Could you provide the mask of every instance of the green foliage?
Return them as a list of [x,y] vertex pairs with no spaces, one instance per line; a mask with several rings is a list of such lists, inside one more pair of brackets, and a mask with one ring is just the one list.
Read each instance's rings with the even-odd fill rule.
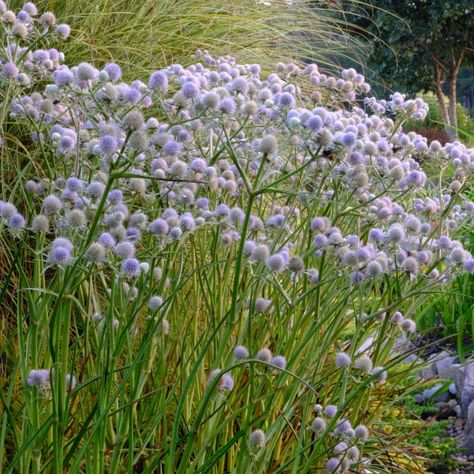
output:
[[[401,435],[410,436],[413,444],[418,447],[422,456],[426,458],[421,472],[442,473],[453,472],[461,464],[453,458],[462,452],[456,439],[447,436],[446,428],[451,424],[453,420],[437,420],[433,418],[440,410],[432,404],[418,404],[411,394],[401,397],[396,406],[390,413],[389,420],[395,424]],[[439,380],[432,380],[416,388],[415,394],[436,384]]]

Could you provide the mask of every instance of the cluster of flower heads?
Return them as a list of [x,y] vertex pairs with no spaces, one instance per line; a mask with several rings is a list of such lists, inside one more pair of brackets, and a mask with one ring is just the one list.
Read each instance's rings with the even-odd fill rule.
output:
[[[329,472],[348,472],[352,464],[360,463],[360,451],[356,444],[364,443],[369,437],[369,431],[365,425],[359,425],[353,428],[349,420],[337,418],[338,412],[338,408],[334,405],[329,404],[324,407],[317,403],[314,408],[316,415],[309,428],[318,436],[320,436],[332,427],[334,428],[330,434],[340,441],[333,447],[333,456],[328,461],[326,467]],[[332,418],[336,420],[334,424]]]
[[397,92],[390,96],[390,100],[377,100],[373,97],[367,98],[364,99],[364,103],[380,114],[388,112],[408,114],[411,118],[419,120],[425,119],[428,112],[428,106],[422,99],[418,98],[411,100],[406,100],[404,95],[398,92]]
[[[54,372],[46,369],[32,369],[28,375],[26,382],[27,386],[37,389],[39,394],[43,397],[48,398],[50,397],[51,386],[52,380],[54,376]],[[66,386],[68,390],[72,390],[76,387],[77,383],[76,377],[66,373]]]
[[[390,273],[397,275],[405,274],[412,278],[422,276],[441,282],[445,282],[454,275],[465,272],[474,273],[474,260],[469,252],[465,250],[460,242],[438,233],[437,221],[432,214],[441,213],[435,199],[415,199],[412,213],[408,213],[399,205],[393,205],[389,197],[373,200],[373,205],[369,207],[369,211],[379,223],[386,221],[385,227],[373,227],[369,229],[366,242],[356,235],[348,235],[344,237],[338,227],[331,227],[329,219],[322,217],[316,217],[311,222],[312,229],[316,234],[314,238],[314,246],[318,255],[329,254],[336,256],[345,270],[349,272],[352,284],[359,284],[366,280],[376,280]],[[472,211],[462,210],[460,205],[455,205],[449,219],[445,224],[456,229],[459,225],[472,220]],[[450,196],[445,195],[445,205],[449,204]]]
[[7,45],[0,53],[1,68],[0,73],[0,80],[8,82],[12,81],[21,86],[27,86],[38,80],[50,78],[52,73],[60,68],[61,64],[64,60],[64,54],[56,49],[32,49],[37,43],[46,41],[52,37],[64,40],[69,37],[71,30],[68,24],[57,24],[55,15],[48,11],[41,14],[33,3],[28,2],[17,12],[7,9],[6,3],[0,0],[0,21],[3,32],[7,40]]
[[[233,203],[259,186],[263,187],[288,175],[285,185],[299,184],[299,199],[302,207],[316,198],[328,202],[334,198],[334,186],[350,191],[367,212],[366,223],[383,221],[387,229],[371,229],[369,242],[353,236],[343,237],[339,228],[312,223],[313,230],[324,227],[315,237],[316,254],[333,252],[346,263],[354,267],[353,282],[382,275],[396,266],[416,275],[421,266],[430,267],[436,246],[432,237],[455,229],[474,216],[474,204],[468,201],[453,206],[443,223],[444,228],[434,228],[434,221],[449,207],[453,195],[461,191],[466,180],[474,171],[474,152],[458,142],[442,146],[435,141],[428,145],[424,137],[395,128],[393,120],[380,113],[369,115],[355,101],[343,109],[325,105],[339,93],[368,91],[361,76],[348,69],[337,80],[320,73],[314,64],[301,71],[296,65],[277,65],[277,72],[262,80],[258,65],[238,65],[234,58],[213,58],[203,54],[203,62],[184,68],[177,64],[152,74],[147,83],[138,80],[128,84],[122,83],[120,66],[109,63],[101,71],[86,63],[70,68],[63,66],[53,74],[54,84],[47,86],[45,92],[19,98],[12,105],[12,117],[39,120],[49,125],[44,132],[33,134],[33,139],[53,148],[59,157],[70,162],[80,156],[87,157],[87,179],[75,177],[61,178],[53,182],[29,181],[26,190],[37,195],[48,194],[43,199],[43,216],[34,221],[33,229],[47,229],[47,218],[55,216],[57,227],[65,231],[86,228],[94,211],[102,201],[109,172],[126,168],[128,177],[116,180],[116,189],[109,189],[100,229],[105,232],[88,255],[94,264],[105,260],[105,248],[113,248],[124,240],[138,245],[143,233],[151,233],[162,245],[177,240],[206,223],[217,223],[222,229],[221,241],[225,246],[239,240],[246,213]],[[298,206],[275,206],[268,216],[250,215],[245,252],[252,261],[265,263],[271,271],[303,272],[304,264],[299,256],[290,256],[291,244],[274,252],[273,237],[289,231],[299,222],[301,212]],[[427,159],[448,160],[454,165],[456,178],[441,198],[420,197],[402,205],[393,200],[399,195],[426,188],[427,178],[416,158],[420,153]],[[418,102],[404,101],[402,96],[394,95],[391,111],[410,117],[424,109]],[[157,216],[130,209],[138,199],[148,203],[158,198],[168,207]],[[292,80],[308,79],[315,90],[308,98]],[[137,262],[131,259],[121,269],[131,277],[139,275]],[[10,227],[23,227],[25,223],[16,217]],[[161,114],[160,119],[148,114],[147,110]],[[391,191],[393,198],[376,196]],[[300,167],[305,167],[304,175],[294,172]],[[461,260],[470,262],[469,254]],[[345,96],[349,102],[357,97]]]
[[[263,348],[255,354],[254,360],[269,364],[277,369],[282,369],[283,371],[286,367],[286,361],[285,357],[281,355],[273,356],[269,348]],[[222,369],[215,369],[209,374],[208,383],[212,383],[217,378],[219,378],[217,386],[219,390],[226,391],[232,391],[234,387],[234,380],[232,376],[229,372],[226,372],[221,375]],[[248,359],[250,355],[248,350],[245,346],[239,345],[234,348],[234,357],[236,361],[244,361]]]

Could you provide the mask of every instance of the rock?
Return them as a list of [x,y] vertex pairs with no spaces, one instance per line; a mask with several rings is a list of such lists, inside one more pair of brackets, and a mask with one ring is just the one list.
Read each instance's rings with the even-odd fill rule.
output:
[[437,402],[435,405],[438,409],[439,410],[435,417],[438,420],[442,420],[447,419],[456,415],[456,414],[453,408],[449,402]]
[[450,400],[451,396],[448,391],[444,391],[440,393],[435,399],[436,402],[447,402]]
[[421,378],[428,379],[436,377],[441,378],[454,378],[454,374],[455,370],[454,365],[458,362],[458,358],[450,355],[447,351],[443,351],[440,353],[431,355],[427,361],[427,365],[422,369],[418,373]]
[[426,400],[425,399],[423,395],[424,394],[415,394],[414,397],[416,403],[421,404],[425,403]]
[[443,359],[447,358],[451,356],[451,354],[444,350],[442,352],[433,354],[428,358],[428,362],[434,363]]
[[468,406],[467,414],[467,418],[465,428],[465,438],[462,444],[462,446],[466,449],[466,453],[470,455],[474,455],[474,399]]
[[432,368],[432,365],[428,365],[419,371],[418,374],[422,379],[430,379],[435,377],[435,375]]
[[474,452],[474,431],[470,431],[469,433],[466,433],[465,437],[461,444],[461,445],[465,450],[467,454],[472,455]]
[[412,363],[416,362],[420,360],[419,357],[416,356],[416,354],[410,354],[403,358],[403,360],[407,363]]
[[[438,383],[430,388],[425,390],[420,394],[416,394],[414,398],[417,403],[421,404],[425,403],[443,387],[443,383]],[[446,402],[450,399],[450,395],[448,391],[444,391],[436,396],[435,402]]]
[[470,404],[468,408],[467,417],[465,427],[466,432],[468,432],[474,430],[474,399]]
[[393,347],[392,349],[394,352],[404,354],[402,353],[408,352],[414,349],[415,349],[415,347],[413,343],[405,336],[400,336],[395,342]]
[[472,361],[462,365],[455,365],[453,369],[455,376],[455,381],[458,397],[463,415],[467,417],[468,409],[471,402],[474,398],[474,362]]
[[454,378],[454,374],[455,370],[454,365],[458,362],[458,358],[453,356],[454,357],[445,357],[433,363],[433,371],[438,377],[443,378]]
[[361,354],[368,350],[373,344],[374,340],[374,336],[371,336],[365,340],[358,349],[357,348],[356,355]]

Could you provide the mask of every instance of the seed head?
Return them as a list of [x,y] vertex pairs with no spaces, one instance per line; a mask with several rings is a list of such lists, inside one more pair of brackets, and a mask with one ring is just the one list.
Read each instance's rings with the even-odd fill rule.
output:
[[269,310],[271,306],[271,302],[269,299],[261,298],[257,298],[255,301],[255,308],[257,312],[261,313],[265,313]]
[[408,257],[401,263],[401,268],[408,272],[408,273],[417,274],[419,269],[418,261],[413,257]]
[[388,374],[386,370],[385,371],[383,367],[376,367],[372,370],[371,375],[376,375],[376,380],[381,383],[385,382],[387,380]]
[[388,239],[392,242],[397,243],[401,242],[405,237],[405,233],[403,227],[399,225],[395,224],[388,229],[387,235]]
[[218,109],[223,113],[228,115],[232,115],[234,114],[236,109],[236,105],[234,100],[230,98],[225,98],[221,100],[220,100],[218,104]]
[[181,89],[182,95],[187,99],[194,99],[198,97],[200,92],[199,93],[199,89],[197,86],[194,82],[189,81],[184,83]]
[[260,361],[270,363],[270,362],[272,359],[272,355],[271,351],[267,348],[264,348],[257,352],[255,359],[259,360]]
[[405,331],[411,333],[417,332],[416,331],[416,324],[413,320],[409,319],[404,319],[401,323],[401,328]]
[[302,258],[298,256],[291,257],[288,263],[288,268],[291,272],[298,273],[302,273],[304,270],[304,262]]
[[137,110],[132,110],[126,114],[122,121],[122,125],[125,131],[130,132],[142,129],[145,123],[143,114]]
[[268,259],[269,255],[269,250],[267,246],[263,244],[257,246],[254,250],[251,255],[251,259],[256,262],[263,263]]
[[354,365],[356,369],[358,369],[362,371],[362,372],[369,373],[372,371],[373,365],[372,361],[369,356],[365,355],[363,355],[357,359]]
[[38,214],[40,215],[35,216],[33,220],[31,225],[31,229],[33,232],[46,233],[49,231],[49,220],[47,216],[43,214]]
[[42,14],[40,18],[40,22],[45,26],[47,27],[51,27],[55,25],[56,23],[56,19],[55,15],[51,12],[46,12]]
[[226,391],[232,391],[234,386],[234,381],[232,377],[229,373],[226,373],[221,376],[218,375],[221,373],[221,369],[216,369],[211,372],[211,373],[208,379],[208,384],[212,383],[217,377],[219,377],[219,381],[217,386],[219,390]]
[[99,264],[105,261],[106,260],[105,249],[100,243],[93,243],[87,250],[85,255],[86,259],[89,263],[95,264]]
[[71,261],[71,255],[69,249],[62,247],[58,246],[53,248],[52,248],[49,254],[49,259],[48,257],[49,262],[55,265],[61,266],[66,265]]
[[110,81],[114,82],[119,80],[122,76],[122,72],[121,67],[114,63],[109,63],[104,66],[104,71],[107,72]]
[[266,263],[269,269],[276,272],[280,272],[284,269],[285,265],[285,260],[281,254],[276,254],[271,256],[267,259]]
[[38,10],[35,4],[31,2],[28,2],[23,5],[22,9],[31,16],[33,17],[37,15],[38,14]]
[[43,204],[43,209],[46,215],[54,214],[58,212],[62,209],[63,205],[60,199],[56,196],[51,194],[44,199]]
[[168,89],[168,78],[165,72],[159,71],[155,71],[155,72],[151,74],[148,85],[149,85],[150,89],[164,93],[166,93]]
[[354,429],[356,438],[362,441],[364,441],[368,439],[369,435],[369,431],[365,425],[359,425]]
[[249,437],[249,443],[251,447],[254,447],[261,448],[265,447],[266,442],[266,438],[264,433],[262,430],[258,429],[253,431],[252,431]]
[[86,217],[83,211],[79,209],[72,209],[66,216],[66,220],[68,228],[73,229],[80,229],[85,227],[86,223]]
[[87,81],[94,80],[98,75],[98,71],[90,64],[85,62],[81,62],[77,67],[77,78],[81,81]]
[[126,241],[118,243],[114,250],[115,252],[120,258],[125,259],[133,257],[135,254],[135,246],[133,243]]
[[23,229],[25,226],[25,221],[24,217],[20,214],[19,213],[15,213],[9,218],[8,222],[8,226],[13,229]]
[[337,414],[338,410],[336,406],[334,405],[327,405],[324,409],[324,414],[332,418],[333,417]]
[[52,248],[61,247],[65,248],[70,251],[73,249],[73,245],[69,239],[62,237],[57,237],[52,243]]
[[341,464],[341,460],[339,458],[333,457],[328,460],[326,464],[327,471],[330,473],[332,473],[336,472]]
[[474,258],[468,258],[464,263],[464,268],[467,273],[473,274],[474,272]]
[[64,23],[56,26],[56,31],[58,34],[62,39],[66,39],[70,36],[71,30],[70,26],[68,24],[64,24]]
[[275,155],[278,151],[278,144],[276,138],[272,135],[266,135],[260,140],[259,149],[260,152],[266,155]]
[[325,422],[324,418],[318,416],[318,417],[315,418],[311,424],[310,429],[316,433],[319,433],[325,430],[327,425],[326,420]]

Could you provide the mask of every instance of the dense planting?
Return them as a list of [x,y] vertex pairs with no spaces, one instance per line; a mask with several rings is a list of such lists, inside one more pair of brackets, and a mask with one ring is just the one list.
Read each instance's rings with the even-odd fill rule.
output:
[[389,102],[373,99],[363,76],[348,68],[337,78],[321,73],[316,65],[276,64],[275,72],[264,76],[258,64],[242,65],[233,57],[216,58],[198,50],[195,64],[185,68],[176,64],[128,84],[121,82],[121,68],[112,62],[99,69],[88,63],[64,66],[62,54],[42,44],[50,37],[67,36],[70,29],[28,3],[17,15],[2,5],[5,46],[2,59],[4,154],[20,147],[11,134],[22,138],[31,158],[17,177],[2,165],[1,243],[8,266],[0,294],[17,323],[18,360],[9,359],[9,376],[4,386],[3,463],[8,472],[184,472],[346,472],[366,466],[387,473],[406,462],[397,452],[401,442],[385,428],[379,412],[402,395],[413,368],[406,363],[404,339],[416,332],[416,314],[433,292],[448,291],[454,276],[474,272],[474,260],[462,243],[474,217],[474,205],[464,194],[474,169],[474,151],[457,142],[443,145],[402,129],[404,121],[426,117],[426,103],[394,94]]

